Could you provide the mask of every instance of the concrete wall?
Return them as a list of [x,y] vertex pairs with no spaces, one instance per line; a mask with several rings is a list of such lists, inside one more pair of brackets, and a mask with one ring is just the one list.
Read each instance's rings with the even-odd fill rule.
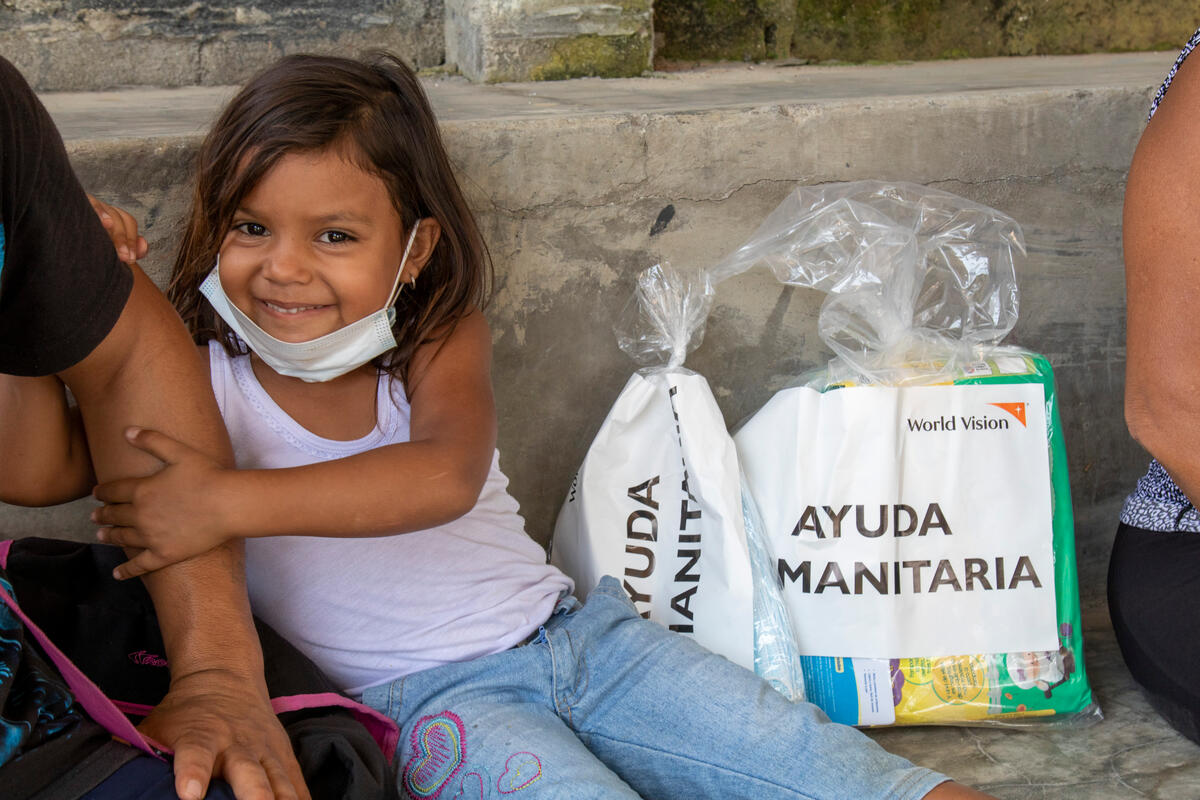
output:
[[149,0],[134,4],[119,4],[102,0],[12,0],[0,4],[0,54],[16,64],[38,90],[91,90],[130,85],[168,86],[237,84],[286,53],[303,52],[350,54],[381,47],[398,53],[416,67],[435,66],[443,62],[442,0],[396,0],[389,2],[362,0],[334,3],[324,0],[259,0],[254,5],[191,2],[187,0]]
[[[1125,173],[1154,87],[1174,56],[1162,55],[946,63],[905,68],[859,67],[808,72],[780,71],[761,101],[744,81],[763,74],[748,70],[673,81],[565,82],[546,98],[548,84],[499,87],[430,86],[453,157],[496,259],[498,290],[489,314],[493,330],[501,458],[536,539],[547,542],[563,495],[594,434],[634,366],[615,344],[610,324],[629,297],[636,273],[663,257],[678,265],[708,266],[741,242],[795,185],[872,178],[930,184],[996,207],[1023,224],[1030,254],[1020,268],[1021,314],[1010,341],[1047,354],[1057,371],[1086,586],[1099,587],[1118,502],[1145,466],[1146,458],[1125,433],[1123,421],[1124,324],[1120,224]],[[722,283],[704,342],[687,363],[708,378],[728,423],[735,425],[796,374],[823,363],[829,355],[815,333],[819,294],[781,286],[762,269]],[[171,223],[182,211],[193,136],[159,136],[132,141],[72,138],[71,151],[86,186],[141,216],[155,251],[145,266],[161,281],[170,259]],[[0,517],[9,531],[81,529],[82,508],[57,513],[5,510]],[[977,83],[954,90],[953,82],[972,69]],[[1063,63],[1078,73],[1059,79],[1046,78]]]
[[564,4],[555,0],[446,0],[445,34],[446,42],[446,61],[472,80],[492,82],[536,80],[556,80],[589,76],[622,77],[638,76],[651,69],[652,25],[650,0]]
[[388,0],[353,0],[349,2],[260,0],[252,5],[199,3],[188,0],[148,0],[132,5],[95,0],[14,0],[0,4],[0,54],[14,62],[38,90],[99,90],[122,86],[172,86],[237,84],[284,53],[303,52],[350,54],[381,48],[396,52],[418,69],[450,64],[475,81],[559,79],[592,75],[637,76],[651,68],[651,12],[649,0],[573,4],[547,0]]
[[37,90],[98,90],[130,85],[149,86],[221,85],[239,83],[283,54],[301,52],[355,54],[367,49],[388,48],[419,68],[450,64],[474,80],[533,80],[599,76],[635,76],[649,70],[652,41],[649,0],[565,4],[551,0],[416,0],[331,2],[327,0],[260,0],[253,5],[203,4],[186,0],[144,0],[142,4],[122,5],[102,0],[14,0],[0,4],[0,53],[17,65]]
[[[610,324],[630,294],[634,274],[662,256],[675,263],[707,265],[737,244],[797,184],[870,178],[909,180],[936,186],[1004,210],[1024,224],[1031,254],[1021,273],[1022,313],[1011,340],[1048,354],[1058,373],[1076,502],[1084,508],[1127,490],[1143,459],[1122,431],[1123,295],[1119,249],[1121,197],[1125,170],[1139,127],[1145,95],[1083,96],[1071,104],[1051,95],[982,109],[968,97],[932,103],[915,113],[910,101],[843,103],[681,116],[650,115],[544,124],[535,136],[502,129],[452,138],[473,185],[487,187],[476,199],[501,266],[502,287],[491,316],[496,338],[497,392],[503,416],[502,451],[536,537],[546,538],[572,472],[633,366],[615,346]],[[780,286],[764,271],[722,284],[704,342],[687,364],[707,377],[731,426],[753,412],[794,375],[824,362],[829,355],[815,333],[820,294]],[[663,233],[651,236],[653,224],[667,205],[675,212]],[[580,157],[590,151],[621,154],[613,160]]]
[[820,61],[910,60],[1018,55],[1111,52],[1179,48],[1198,26],[1195,3],[1188,0],[908,0],[896,3],[891,0],[657,0],[655,4],[656,60],[664,64],[681,61],[792,58]]
[[304,51],[354,54],[374,47],[394,50],[419,69],[446,66],[476,81],[550,80],[593,75],[611,77],[640,75],[656,63],[663,67],[699,60],[753,61],[794,58],[821,61],[903,60],[1178,48],[1196,26],[1194,3],[1184,0],[916,0],[900,3],[879,0],[656,0],[576,2],[552,0],[302,0],[296,3],[265,0],[246,5],[170,0],[146,0],[132,5],[96,0],[10,0],[0,3],[0,53],[15,63],[39,90],[93,90],[121,86],[173,86],[237,84],[281,54]]

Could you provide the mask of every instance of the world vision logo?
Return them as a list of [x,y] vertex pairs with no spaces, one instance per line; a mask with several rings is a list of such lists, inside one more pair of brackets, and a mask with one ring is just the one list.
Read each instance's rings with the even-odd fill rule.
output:
[[[941,415],[935,418],[906,418],[907,428],[911,432],[1001,431],[1009,430],[1011,426],[1008,418],[1003,416],[973,415]],[[989,403],[988,405],[998,408],[1015,418],[1023,427],[1027,427],[1027,403],[1016,402],[1012,403]]]
[[990,403],[989,405],[999,408],[1009,413],[1020,422],[1023,427],[1027,427],[1026,414],[1026,408],[1027,404],[1022,402],[1014,403]]

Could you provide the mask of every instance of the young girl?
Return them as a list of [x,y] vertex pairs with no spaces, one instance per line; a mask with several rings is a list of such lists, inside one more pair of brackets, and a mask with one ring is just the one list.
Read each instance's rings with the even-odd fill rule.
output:
[[127,578],[191,556],[233,537],[246,538],[246,578],[254,611],[297,645],[347,691],[401,723],[398,781],[409,797],[493,797],[517,792],[537,797],[983,797],[887,753],[855,729],[829,723],[815,706],[790,703],[751,673],[638,615],[615,579],[605,579],[581,608],[570,583],[527,535],[498,463],[490,376],[490,334],[482,314],[491,269],[485,246],[450,169],[432,112],[414,75],[394,58],[366,62],[301,56],[286,58],[251,81],[226,109],[200,149],[192,209],[169,292],[207,357],[216,396],[233,442],[239,470],[230,471],[158,432],[132,429],[129,440],[165,462],[154,476],[98,486],[100,540],[143,550],[117,572]]

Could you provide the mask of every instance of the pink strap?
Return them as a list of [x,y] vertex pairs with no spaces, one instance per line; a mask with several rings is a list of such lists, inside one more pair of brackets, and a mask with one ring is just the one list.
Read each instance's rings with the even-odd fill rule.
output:
[[[26,614],[18,606],[13,598],[0,585],[0,598],[16,615],[31,633],[60,672],[76,698],[92,719],[106,729],[115,737],[163,761],[162,754],[171,752],[168,748],[142,735],[124,715],[94,683],[86,677]],[[11,540],[0,544],[0,566],[7,566],[7,558]]]
[[112,702],[122,713],[140,717],[146,717],[153,711],[154,706],[113,699]]
[[[63,654],[17,605],[14,599],[0,585],[0,598],[27,627],[59,670],[80,703],[92,718],[115,736],[161,760],[162,754],[171,752],[168,748],[142,735],[124,715],[122,711],[144,717],[152,710],[152,706],[123,702],[114,703]],[[273,710],[276,714],[303,709],[335,706],[348,708],[367,729],[379,746],[390,764],[394,757],[400,734],[399,726],[394,720],[367,706],[335,693],[314,693],[271,699]],[[13,539],[0,541],[0,568],[6,568]]]
[[314,693],[273,698],[271,702],[273,710],[276,714],[305,709],[335,706],[349,709],[359,722],[363,724],[382,750],[389,764],[392,762],[399,740],[400,732],[398,724],[391,718],[363,704],[336,693]]

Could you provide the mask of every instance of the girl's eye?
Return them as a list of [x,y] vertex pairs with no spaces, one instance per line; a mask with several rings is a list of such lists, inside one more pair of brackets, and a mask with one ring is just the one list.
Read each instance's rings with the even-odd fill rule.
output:
[[244,222],[235,225],[234,230],[249,236],[258,237],[267,235],[266,227],[258,223],[250,222]]
[[352,241],[353,237],[349,234],[343,231],[335,230],[330,230],[319,235],[318,240],[325,243],[334,244],[340,244]]

